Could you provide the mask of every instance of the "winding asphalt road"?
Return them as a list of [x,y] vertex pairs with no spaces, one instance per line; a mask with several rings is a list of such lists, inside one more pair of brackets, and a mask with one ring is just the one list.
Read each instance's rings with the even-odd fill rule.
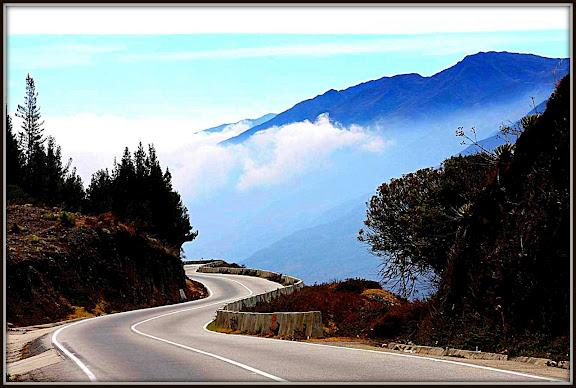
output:
[[205,327],[215,316],[215,311],[226,302],[281,287],[276,283],[259,278],[231,275],[196,273],[196,266],[185,266],[188,276],[205,284],[210,289],[210,296],[204,299],[180,304],[120,313],[81,321],[62,327],[52,335],[52,343],[70,359],[68,363],[76,369],[75,373],[59,374],[62,381],[133,382],[320,382],[397,382],[403,381],[434,382],[544,382],[549,379],[515,372],[505,371],[451,361],[400,354],[338,347],[237,335],[229,335],[208,331]]

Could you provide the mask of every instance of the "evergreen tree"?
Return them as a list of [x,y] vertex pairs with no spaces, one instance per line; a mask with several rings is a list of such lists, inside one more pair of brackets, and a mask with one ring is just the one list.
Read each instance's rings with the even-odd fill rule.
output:
[[7,185],[21,184],[22,172],[23,156],[15,135],[13,131],[12,119],[7,113],[6,118],[6,181]]
[[[56,140],[50,136],[46,139],[43,134],[43,124],[37,100],[38,95],[33,78],[28,74],[26,80],[26,89],[23,106],[18,104],[16,116],[22,119],[21,131],[19,135],[19,141],[16,145],[14,136],[11,132],[11,122],[8,116],[7,128],[10,133],[7,137],[10,144],[9,149],[11,154],[9,164],[11,165],[10,169],[20,166],[19,173],[11,170],[9,175],[19,177],[16,183],[20,184],[25,193],[37,202],[49,205],[58,205],[66,208],[78,210],[84,197],[84,191],[81,180],[74,169],[70,171],[71,160],[63,167],[62,160],[61,147],[57,145]],[[15,162],[20,158],[20,163]]]
[[113,195],[112,184],[112,179],[107,169],[97,171],[92,176],[91,182],[87,190],[86,194],[89,209],[88,210],[94,213],[102,213],[112,210],[112,204]]
[[24,105],[18,105],[17,109],[16,116],[22,119],[23,140],[23,144],[26,160],[26,164],[30,164],[34,156],[34,153],[39,151],[44,142],[43,133],[43,126],[44,122],[41,119],[40,109],[37,103],[37,98],[38,94],[35,89],[35,84],[33,79],[28,73],[26,80],[26,90],[24,100]]
[[81,209],[83,203],[85,198],[85,194],[83,185],[81,177],[77,173],[76,167],[73,167],[72,170],[67,172],[64,178],[60,192],[63,202],[64,207],[68,208],[68,209],[77,211]]
[[46,155],[45,162],[45,173],[44,177],[45,183],[43,189],[42,197],[56,203],[63,199],[60,195],[59,195],[64,182],[64,170],[61,159],[61,147],[56,144],[54,137],[50,136],[47,139]]
[[132,156],[129,149],[125,148],[120,164],[115,162],[111,176],[107,170],[101,170],[94,174],[87,192],[87,207],[90,212],[97,213],[112,211],[120,218],[133,222],[140,228],[154,234],[172,246],[180,247],[185,241],[191,241],[197,236],[197,232],[193,232],[186,209],[182,203],[180,195],[173,190],[169,168],[163,173],[153,145],[148,146],[148,155],[140,143],[137,149]]

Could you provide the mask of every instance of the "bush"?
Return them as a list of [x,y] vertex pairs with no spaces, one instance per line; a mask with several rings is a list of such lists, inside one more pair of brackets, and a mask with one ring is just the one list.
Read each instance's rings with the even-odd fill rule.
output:
[[418,330],[419,324],[428,313],[427,303],[419,301],[404,303],[391,307],[389,311],[378,319],[373,325],[373,335],[378,338],[384,338],[391,339],[400,336],[409,337]]
[[311,286],[307,286],[288,295],[282,295],[268,303],[262,303],[252,308],[246,308],[245,311],[262,312],[287,312],[310,311],[320,311],[327,335],[334,336],[366,337],[370,336],[371,327],[370,323],[387,311],[389,307],[389,303],[385,301],[380,302],[355,292],[343,291],[336,291],[336,282]]
[[63,211],[60,215],[60,221],[62,225],[67,227],[74,226],[75,226],[76,222],[76,218],[75,218],[74,214]]
[[40,237],[37,237],[39,236],[33,234],[28,237],[28,240],[33,243],[38,243],[40,241]]
[[32,198],[18,185],[6,185],[6,194],[7,202],[11,204],[21,204],[28,203],[32,202]]
[[52,221],[58,219],[58,215],[54,213],[50,212],[47,212],[42,215],[42,217],[43,219],[50,220]]
[[347,291],[357,293],[361,293],[367,289],[382,289],[381,283],[374,281],[357,278],[351,278],[337,283],[335,290],[338,291]]
[[10,228],[10,232],[13,233],[19,234],[20,233],[23,231],[23,228],[18,225],[19,224],[13,223],[12,224]]

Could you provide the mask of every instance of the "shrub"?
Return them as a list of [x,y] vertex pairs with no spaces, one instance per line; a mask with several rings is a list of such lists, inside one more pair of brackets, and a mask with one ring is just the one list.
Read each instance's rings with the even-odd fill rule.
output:
[[400,336],[409,336],[417,331],[420,323],[428,312],[427,304],[419,300],[414,302],[408,302],[393,306],[388,312],[375,321],[373,325],[373,335],[378,338],[387,338],[389,339]]
[[64,211],[60,213],[60,221],[62,225],[67,227],[74,226],[76,223],[76,219],[74,215],[74,214]]
[[24,229],[17,224],[13,222],[10,228],[10,232],[13,233],[21,233],[23,230]]
[[36,235],[33,234],[28,237],[28,240],[33,243],[38,243],[40,241],[40,237],[39,237]]
[[47,212],[42,215],[42,217],[43,219],[50,220],[52,221],[58,219],[58,218],[57,214],[51,212]]
[[11,184],[6,186],[6,194],[7,202],[13,204],[22,204],[31,202],[32,198],[18,185],[13,185]]
[[343,281],[336,284],[336,291],[347,291],[357,293],[361,293],[367,289],[382,289],[381,283],[374,281],[357,278],[350,279],[347,279]]
[[336,336],[357,336],[366,337],[370,335],[370,323],[389,309],[389,303],[376,301],[357,293],[346,291],[335,291],[335,283],[329,283],[311,286],[307,286],[288,295],[282,295],[268,303],[262,303],[252,308],[246,308],[245,311],[262,312],[286,312],[309,311],[320,311],[322,315],[322,321],[327,330],[325,334]]

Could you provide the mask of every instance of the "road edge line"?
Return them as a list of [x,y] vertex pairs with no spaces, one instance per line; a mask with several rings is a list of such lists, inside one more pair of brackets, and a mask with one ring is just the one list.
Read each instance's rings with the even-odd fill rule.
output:
[[[114,316],[129,314],[148,309],[164,309],[177,306],[178,303],[167,305],[159,306],[142,309],[131,310],[110,314],[80,320],[63,326],[54,332],[51,337],[51,343],[61,352],[76,364],[89,379],[92,382],[98,381],[93,372],[77,357],[60,343],[57,338],[61,331],[70,327],[93,320]],[[214,296],[213,293],[209,288],[204,285],[208,292],[208,296],[205,298],[193,300],[185,303],[193,303],[199,301],[204,301]]]
[[217,331],[209,330],[207,327],[213,320],[206,323],[203,327],[204,331],[224,336],[232,335],[237,336],[265,340],[287,342],[320,347],[327,347],[350,350],[382,354],[395,356],[430,360],[436,362],[440,362],[487,370],[525,377],[552,382],[566,382],[555,378],[535,375],[520,372],[512,371],[472,364],[455,361],[415,355],[401,354],[390,352],[384,352],[375,350],[363,349],[331,345],[325,345],[321,344],[297,341],[288,341],[280,339],[262,337],[250,335],[242,334],[222,333]]
[[[139,325],[153,320],[183,312],[211,306],[218,304],[223,304],[239,299],[237,298],[233,298],[227,300],[221,301],[206,305],[174,311],[169,313],[158,315],[133,324],[130,328],[132,331],[140,335],[178,347],[211,357],[252,372],[271,379],[278,382],[287,382],[287,380],[252,367],[248,365],[211,353],[172,341],[166,339],[142,332],[136,328]],[[211,277],[223,279],[235,282],[249,291],[248,295],[242,297],[242,298],[249,297],[255,293],[245,285],[238,281],[227,277],[215,276],[208,276]],[[212,295],[212,292],[207,285],[204,285]]]
[[70,359],[84,372],[91,382],[97,381],[96,377],[90,369],[70,351],[67,349],[58,341],[57,336],[64,329],[86,321],[79,321],[71,324],[60,328],[53,333],[51,340],[54,345]]

